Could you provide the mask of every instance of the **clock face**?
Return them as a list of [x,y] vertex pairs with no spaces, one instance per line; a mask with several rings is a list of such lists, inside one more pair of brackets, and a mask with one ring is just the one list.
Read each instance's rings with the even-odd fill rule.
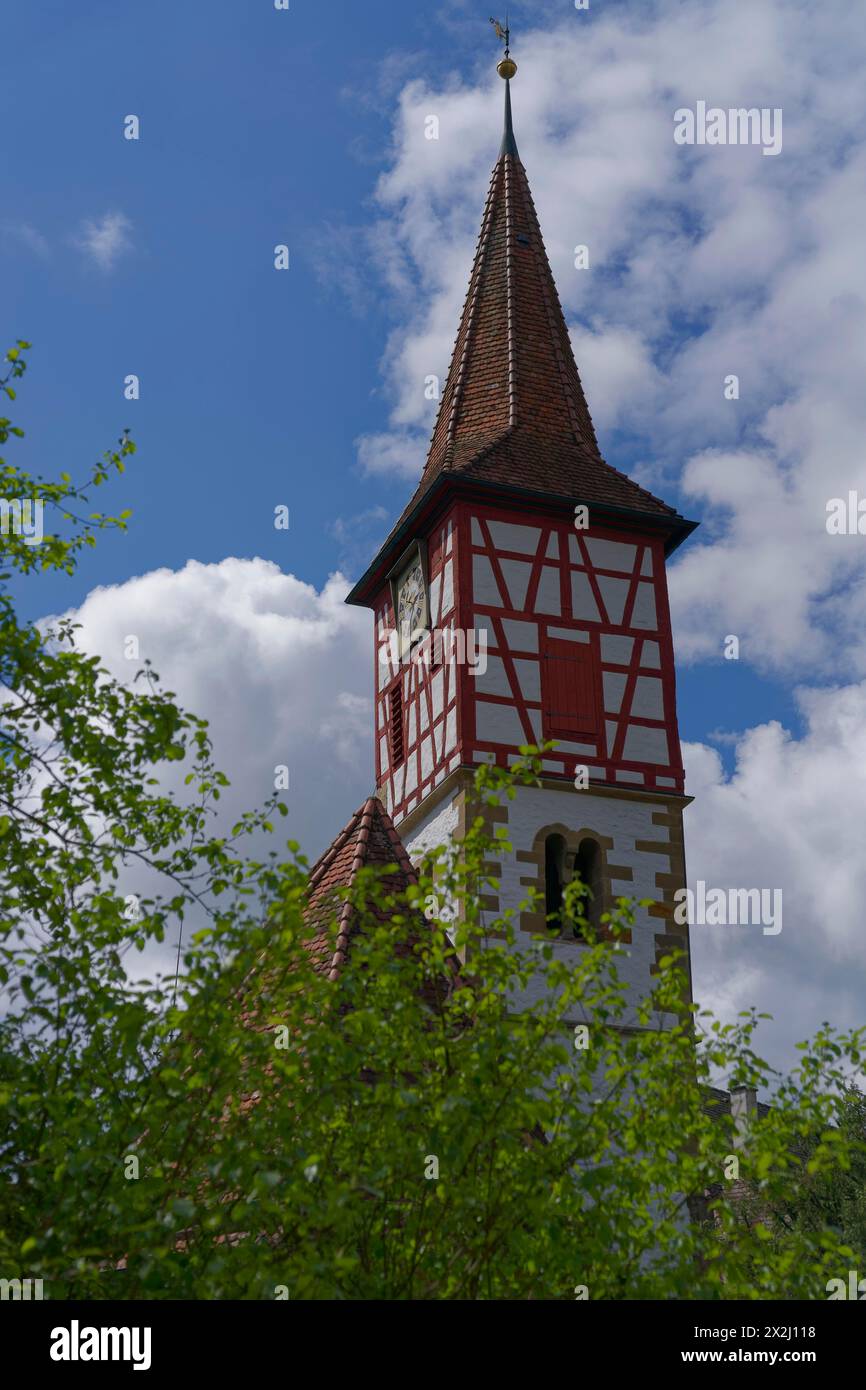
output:
[[397,616],[401,643],[401,647],[404,651],[411,642],[414,633],[426,627],[426,595],[422,567],[419,558],[415,558],[401,576],[398,587],[398,609]]

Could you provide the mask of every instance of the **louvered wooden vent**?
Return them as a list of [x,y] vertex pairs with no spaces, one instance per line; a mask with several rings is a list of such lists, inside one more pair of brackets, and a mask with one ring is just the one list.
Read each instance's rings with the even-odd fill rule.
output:
[[397,684],[393,688],[390,695],[391,753],[393,768],[402,764],[404,757],[403,710],[401,685]]

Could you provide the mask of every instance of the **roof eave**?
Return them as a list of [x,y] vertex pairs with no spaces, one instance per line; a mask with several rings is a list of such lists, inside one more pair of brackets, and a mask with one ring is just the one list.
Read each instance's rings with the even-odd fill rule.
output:
[[572,511],[576,505],[588,505],[593,513],[655,531],[666,530],[665,557],[670,556],[700,524],[675,513],[666,514],[619,507],[574,495],[565,496],[519,486],[481,480],[443,472],[419,497],[398,528],[388,539],[374,560],[346,597],[345,602],[353,606],[369,607],[371,599],[381,586],[385,575],[400,551],[412,537],[424,511],[430,511],[446,496],[473,493],[513,498],[536,503],[537,509],[554,507]]

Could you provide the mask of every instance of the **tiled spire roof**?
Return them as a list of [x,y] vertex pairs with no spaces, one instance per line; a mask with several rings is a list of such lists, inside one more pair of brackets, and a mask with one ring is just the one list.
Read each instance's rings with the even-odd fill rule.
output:
[[545,248],[525,169],[518,154],[512,125],[510,85],[507,81],[505,130],[500,154],[493,171],[469,285],[445,388],[419,488],[408,511],[442,472],[487,482],[496,482],[620,508],[675,517],[675,511],[602,460]]
[[620,522],[630,517],[660,529],[669,554],[696,526],[602,458],[544,244],[525,169],[519,157],[512,121],[510,80],[506,80],[504,136],[491,180],[465,302],[424,470],[413,495],[368,568],[347,597],[348,604],[368,604],[388,569],[413,536],[418,516],[452,485],[521,497],[533,505],[544,505],[544,498],[606,511]]

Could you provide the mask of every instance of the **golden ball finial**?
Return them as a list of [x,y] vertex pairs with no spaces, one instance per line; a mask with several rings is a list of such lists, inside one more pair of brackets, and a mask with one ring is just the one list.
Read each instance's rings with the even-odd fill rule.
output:
[[513,78],[517,71],[517,64],[510,56],[506,56],[501,59],[497,65],[497,71],[502,79],[508,80]]

